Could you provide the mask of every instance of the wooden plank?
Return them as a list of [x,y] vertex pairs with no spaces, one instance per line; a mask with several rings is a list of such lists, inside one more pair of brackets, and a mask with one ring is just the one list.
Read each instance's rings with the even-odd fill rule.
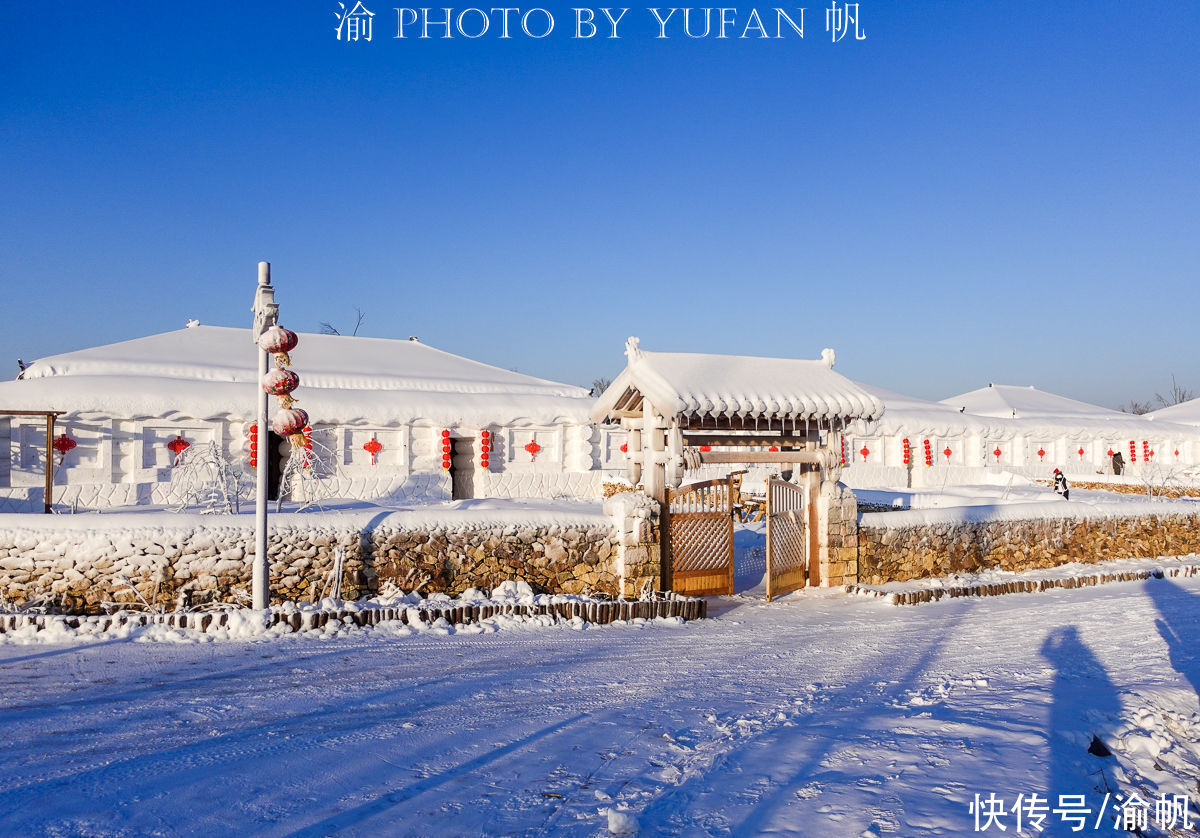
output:
[[818,452],[810,451],[794,451],[766,452],[760,451],[732,452],[723,451],[719,452],[700,452],[700,463],[794,463],[820,465],[824,457]]
[[809,442],[819,442],[819,434],[805,435],[751,436],[734,436],[712,432],[684,432],[682,443],[686,446],[708,445],[722,447],[766,447],[773,446],[784,447],[805,445]]
[[19,416],[62,416],[66,411],[42,411],[20,410],[0,410],[0,415]]

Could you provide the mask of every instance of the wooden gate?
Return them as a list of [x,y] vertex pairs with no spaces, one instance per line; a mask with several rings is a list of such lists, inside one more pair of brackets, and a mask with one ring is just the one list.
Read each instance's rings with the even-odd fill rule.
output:
[[804,488],[777,478],[769,478],[767,488],[766,591],[766,601],[804,586],[808,572],[805,525],[805,516]]
[[736,490],[731,477],[697,483],[669,492],[667,508],[667,569],[669,576],[666,586],[677,593],[696,596],[734,593],[733,528],[733,507]]

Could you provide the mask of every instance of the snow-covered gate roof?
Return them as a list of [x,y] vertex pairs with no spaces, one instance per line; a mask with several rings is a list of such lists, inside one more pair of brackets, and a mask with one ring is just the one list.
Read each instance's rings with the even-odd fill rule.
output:
[[641,349],[637,338],[630,338],[626,345],[627,366],[599,398],[591,412],[594,421],[604,421],[640,412],[645,399],[663,416],[679,416],[696,425],[734,423],[744,426],[757,422],[813,422],[819,425],[876,419],[884,412],[881,402],[858,385],[832,370],[834,351],[826,349],[821,360],[805,360],[705,354],[650,352]]

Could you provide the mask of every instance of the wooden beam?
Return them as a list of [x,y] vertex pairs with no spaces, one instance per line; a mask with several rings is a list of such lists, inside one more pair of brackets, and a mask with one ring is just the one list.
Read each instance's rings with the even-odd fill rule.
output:
[[50,412],[45,414],[46,423],[45,470],[44,514],[52,514],[53,480],[53,448],[55,421],[57,413]]
[[823,458],[819,452],[807,451],[753,452],[749,451],[743,452],[725,451],[721,452],[699,452],[700,462],[705,464],[728,463],[796,463],[818,465],[822,464]]
[[819,437],[815,435],[759,436],[734,436],[711,432],[684,432],[684,444],[688,446],[705,445],[724,447],[737,447],[802,446],[809,442],[819,442]]
[[0,415],[21,416],[38,416],[42,417],[51,416],[58,416],[63,415],[66,411],[45,411],[23,410],[0,410]]

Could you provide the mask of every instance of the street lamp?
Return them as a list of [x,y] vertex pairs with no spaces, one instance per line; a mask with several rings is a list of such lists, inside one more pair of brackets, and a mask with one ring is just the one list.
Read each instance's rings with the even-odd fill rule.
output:
[[264,611],[269,607],[269,582],[267,552],[267,504],[270,437],[267,424],[268,394],[260,384],[268,370],[269,353],[257,345],[262,332],[278,323],[278,306],[274,301],[274,290],[271,284],[269,263],[261,260],[258,264],[258,283],[252,309],[254,316],[252,335],[258,358],[258,375],[255,381],[257,397],[257,434],[261,447],[256,470],[255,551],[252,569],[252,604],[254,609]]

